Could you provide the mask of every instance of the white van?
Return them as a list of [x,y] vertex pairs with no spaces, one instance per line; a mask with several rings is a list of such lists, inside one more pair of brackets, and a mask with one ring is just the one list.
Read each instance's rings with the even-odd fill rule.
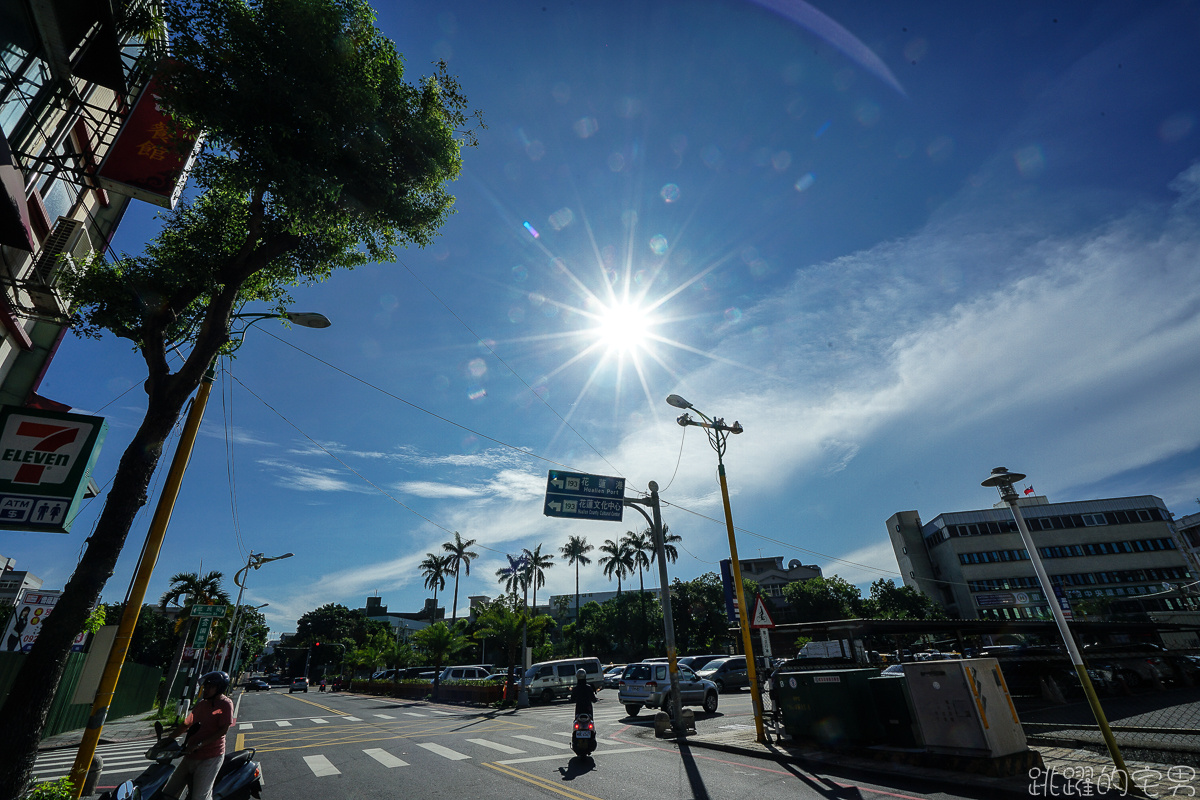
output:
[[555,698],[569,696],[577,681],[576,674],[579,669],[584,669],[587,682],[597,690],[603,689],[601,664],[599,658],[576,658],[534,663],[525,674],[524,682],[531,700],[540,700],[547,703]]

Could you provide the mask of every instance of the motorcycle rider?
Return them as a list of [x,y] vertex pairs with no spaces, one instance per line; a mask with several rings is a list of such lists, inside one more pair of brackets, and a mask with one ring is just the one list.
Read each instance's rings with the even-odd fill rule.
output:
[[178,800],[185,786],[189,788],[188,800],[211,800],[213,786],[225,752],[225,737],[232,723],[234,710],[232,700],[225,694],[231,681],[226,672],[214,671],[204,675],[201,680],[202,699],[198,701],[182,724],[169,735],[172,739],[188,730],[184,745],[185,754],[163,788],[163,795],[172,800]]
[[597,699],[597,690],[586,681],[586,672],[581,668],[576,671],[577,684],[572,689],[571,698],[575,703],[575,714],[577,718],[582,714],[586,714],[591,718],[593,714],[593,702]]

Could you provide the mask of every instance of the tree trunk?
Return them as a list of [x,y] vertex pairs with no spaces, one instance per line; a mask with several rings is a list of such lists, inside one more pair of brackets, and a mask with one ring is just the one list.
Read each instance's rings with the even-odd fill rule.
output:
[[160,459],[163,443],[180,415],[186,395],[177,403],[153,397],[141,426],[123,454],[101,516],[82,557],[15,678],[0,713],[0,752],[6,756],[0,763],[0,798],[18,798],[29,786],[41,736],[73,642],[113,571],[131,526],[139,510],[147,503],[147,488]]
[[457,602],[458,584],[458,572],[456,569],[455,576],[455,585],[453,602],[452,613],[452,618],[451,629],[456,622]]
[[189,617],[184,626],[184,631],[180,638],[170,669],[166,674],[166,679],[163,683],[163,690],[159,699],[161,708],[165,708],[171,693],[181,665],[191,627],[191,621]]
[[575,606],[576,613],[575,622],[576,641],[575,643],[580,655],[582,655],[582,650],[579,639],[580,621],[579,588],[579,562],[576,560],[576,588],[575,597],[576,601]]

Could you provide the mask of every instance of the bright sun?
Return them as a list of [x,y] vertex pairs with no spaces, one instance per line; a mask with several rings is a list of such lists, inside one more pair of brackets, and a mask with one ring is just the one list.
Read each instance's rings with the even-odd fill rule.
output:
[[635,353],[644,349],[647,345],[652,325],[648,311],[634,304],[621,302],[603,309],[597,314],[595,330],[599,337],[599,343],[612,351],[620,353]]

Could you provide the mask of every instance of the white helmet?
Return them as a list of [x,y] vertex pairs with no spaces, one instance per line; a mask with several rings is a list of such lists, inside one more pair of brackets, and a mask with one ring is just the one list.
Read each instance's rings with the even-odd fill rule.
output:
[[581,683],[586,680],[586,673],[584,669],[581,668],[577,670],[576,675],[577,681]]

